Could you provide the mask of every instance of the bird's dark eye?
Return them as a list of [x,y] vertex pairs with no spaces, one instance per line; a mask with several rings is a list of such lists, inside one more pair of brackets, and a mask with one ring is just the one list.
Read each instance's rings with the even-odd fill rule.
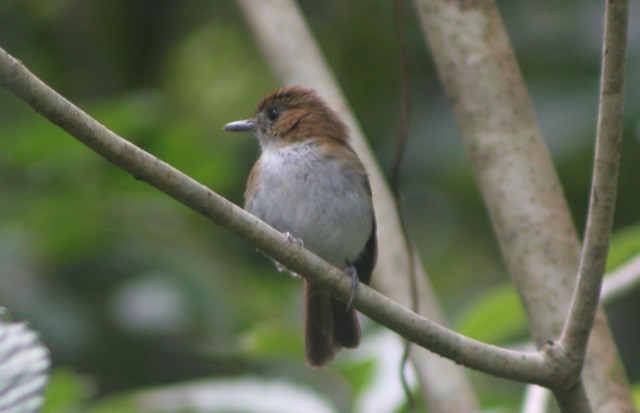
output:
[[280,108],[274,107],[273,107],[269,109],[268,108],[267,115],[269,119],[269,120],[274,121],[280,116],[281,112]]

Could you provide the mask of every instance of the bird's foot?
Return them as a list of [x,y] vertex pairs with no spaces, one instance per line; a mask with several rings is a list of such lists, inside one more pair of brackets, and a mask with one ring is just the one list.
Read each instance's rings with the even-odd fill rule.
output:
[[302,239],[294,237],[289,231],[283,233],[283,234],[287,240],[288,241],[291,243],[296,245],[297,247],[302,248],[304,247],[304,243]]
[[358,293],[359,281],[356,266],[351,265],[344,271],[351,279],[351,289],[349,297],[347,304],[347,311],[350,311],[353,301]]
[[[304,247],[304,243],[302,239],[294,237],[292,234],[287,231],[283,233],[283,236],[291,243],[295,245],[299,248],[303,248]],[[287,269],[284,265],[277,261],[274,261],[278,272],[282,272],[286,271],[297,277],[299,277],[300,276],[296,273]]]

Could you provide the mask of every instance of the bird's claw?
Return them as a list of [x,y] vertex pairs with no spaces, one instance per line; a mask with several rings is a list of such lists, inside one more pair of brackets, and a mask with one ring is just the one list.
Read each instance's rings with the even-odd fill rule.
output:
[[357,271],[354,265],[350,265],[345,271],[347,275],[349,275],[351,279],[351,289],[349,297],[347,304],[347,311],[351,310],[351,306],[358,292],[359,282]]
[[291,233],[287,231],[288,232],[283,233],[283,234],[287,240],[288,241],[291,243],[296,245],[297,247],[302,248],[304,247],[304,243],[302,239],[294,237]]
[[[295,245],[299,248],[303,248],[304,247],[304,243],[302,239],[294,237],[289,231],[283,233],[283,235],[286,239],[289,242]],[[299,277],[299,275],[287,269],[284,265],[279,262],[274,260],[276,267],[276,268],[278,272],[282,272],[286,271],[289,272],[296,277]]]

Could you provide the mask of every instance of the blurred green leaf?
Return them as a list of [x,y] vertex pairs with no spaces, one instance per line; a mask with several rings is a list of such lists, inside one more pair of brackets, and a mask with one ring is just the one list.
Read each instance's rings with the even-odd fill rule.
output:
[[282,318],[279,318],[253,324],[250,330],[241,336],[239,341],[245,353],[262,357],[289,357],[293,356],[300,360],[303,358],[303,338],[302,331],[291,325],[286,324]]
[[367,359],[363,359],[357,362],[340,363],[338,367],[340,372],[351,384],[353,389],[358,390],[363,390],[370,384],[376,368],[376,360],[372,358]]
[[607,271],[610,271],[623,264],[640,252],[640,224],[635,224],[614,232],[611,240],[610,249],[607,262]]
[[640,406],[640,383],[637,383],[633,385],[631,389],[632,393],[632,397],[634,401],[635,405],[636,408]]
[[490,289],[479,296],[475,301],[470,304],[462,316],[458,319],[456,330],[465,335],[484,342],[497,344],[520,337],[526,330],[526,319],[517,293],[513,285],[505,283]]
[[88,399],[93,395],[94,391],[93,387],[87,379],[69,368],[57,368],[52,372],[50,382],[45,394],[45,402],[40,413],[68,413],[84,411],[84,407]]

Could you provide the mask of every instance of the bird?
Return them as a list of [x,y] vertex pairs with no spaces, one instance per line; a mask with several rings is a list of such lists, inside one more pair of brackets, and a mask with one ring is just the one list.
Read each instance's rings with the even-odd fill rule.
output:
[[260,101],[252,118],[226,124],[223,130],[235,132],[250,132],[258,139],[261,152],[247,179],[244,209],[287,236],[290,240],[306,248],[339,269],[352,279],[351,295],[348,303],[343,303],[308,281],[303,280],[305,362],[311,368],[327,367],[341,348],[357,348],[361,339],[361,330],[357,313],[351,306],[359,282],[369,285],[377,256],[376,222],[369,179],[362,162],[350,145],[348,129],[337,113],[331,109],[315,90],[297,86],[286,86],[271,92]]

